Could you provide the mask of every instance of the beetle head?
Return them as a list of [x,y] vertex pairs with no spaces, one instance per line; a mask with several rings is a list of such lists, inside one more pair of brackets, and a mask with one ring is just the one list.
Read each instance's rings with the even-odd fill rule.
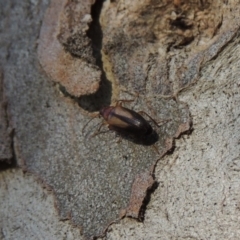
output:
[[101,112],[99,112],[102,117],[106,120],[108,120],[108,118],[111,112],[114,107],[110,106],[106,106],[108,107],[104,107],[99,111]]

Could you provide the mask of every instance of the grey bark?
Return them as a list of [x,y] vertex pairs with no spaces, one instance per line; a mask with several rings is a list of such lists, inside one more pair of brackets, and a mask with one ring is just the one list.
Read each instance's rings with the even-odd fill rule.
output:
[[[177,95],[181,102],[187,103],[192,116],[193,130],[190,135],[184,135],[176,140],[174,152],[159,160],[155,170],[155,176],[159,186],[152,195],[146,210],[143,223],[127,217],[109,227],[104,239],[239,239],[240,233],[239,228],[240,140],[240,83],[239,79],[240,61],[238,14],[239,5],[236,0],[224,4],[222,25],[218,33],[208,44],[207,49],[197,49],[198,54],[190,56],[191,61],[184,71],[187,87]],[[4,89],[8,103],[8,117],[14,131],[13,142],[15,161],[19,167],[0,170],[0,239],[84,239],[87,234],[80,226],[74,227],[78,219],[74,212],[69,212],[70,216],[66,217],[71,206],[85,195],[79,192],[76,199],[62,186],[74,180],[79,181],[79,170],[82,166],[79,161],[79,139],[77,133],[86,117],[80,113],[78,104],[61,93],[58,88],[45,74],[38,62],[36,42],[38,38],[42,21],[48,2],[43,1],[21,2],[12,0],[7,2],[1,0],[1,44],[0,48],[1,64],[4,74]],[[177,58],[168,64],[172,70],[168,77],[172,78],[180,64]],[[92,142],[100,148],[96,155],[106,150],[106,145],[99,143],[97,139]],[[61,181],[55,178],[62,171],[66,177]],[[115,74],[119,77],[121,84],[125,85],[121,78],[119,69],[115,69]],[[99,197],[99,207],[105,209],[104,201]],[[154,78],[155,72],[153,67],[148,74]],[[76,172],[67,172],[70,164]],[[127,201],[130,196],[117,196]],[[53,159],[60,160],[52,166]],[[43,129],[47,130],[48,135],[43,135]],[[65,114],[70,116],[66,124]],[[96,173],[102,166],[96,166]],[[105,221],[101,228],[107,227]],[[84,222],[85,227],[91,223]],[[65,204],[67,195],[69,202]],[[91,215],[87,219],[92,222]],[[154,89],[154,83],[149,87]],[[112,32],[112,28],[105,30]],[[152,151],[150,158],[154,156]],[[27,170],[27,174],[22,171]]]

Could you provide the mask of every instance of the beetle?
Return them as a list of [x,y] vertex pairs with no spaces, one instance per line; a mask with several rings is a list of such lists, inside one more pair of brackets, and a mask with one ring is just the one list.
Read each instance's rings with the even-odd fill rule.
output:
[[102,108],[99,112],[98,116],[101,116],[105,121],[105,123],[102,123],[98,129],[98,133],[95,133],[93,136],[97,135],[100,131],[101,127],[105,124],[108,124],[108,128],[116,132],[121,136],[130,140],[136,143],[146,145],[152,145],[158,140],[158,136],[156,132],[145,118],[141,114],[147,115],[152,121],[155,125],[159,126],[157,122],[151,117],[146,113],[144,111],[136,112],[132,110],[122,106],[122,102],[131,100],[121,100],[117,102],[116,106],[107,106]]
[[121,106],[121,104],[114,106],[109,106],[105,107],[100,110],[100,114],[104,119],[109,126],[109,129],[114,130],[118,132],[124,131],[129,133],[133,135],[144,137],[149,135],[152,134],[153,130],[152,126],[138,113],[130,109]]

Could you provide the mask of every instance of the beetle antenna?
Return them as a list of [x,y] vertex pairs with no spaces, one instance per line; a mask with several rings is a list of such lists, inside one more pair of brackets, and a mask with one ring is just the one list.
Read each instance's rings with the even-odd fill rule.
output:
[[87,122],[82,129],[82,135],[84,131],[84,130],[89,123],[94,119],[95,119],[95,118],[100,116],[99,113],[97,114],[88,121]]

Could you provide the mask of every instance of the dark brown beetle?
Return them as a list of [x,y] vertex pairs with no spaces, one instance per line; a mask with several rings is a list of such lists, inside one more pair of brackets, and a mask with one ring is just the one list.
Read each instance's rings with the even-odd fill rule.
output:
[[127,101],[132,101],[130,100],[123,100],[117,102],[116,106],[108,106],[101,109],[98,116],[102,116],[106,123],[102,123],[98,129],[97,133],[93,134],[92,136],[99,134],[101,128],[104,124],[108,124],[108,128],[116,132],[121,136],[130,140],[136,143],[146,145],[150,145],[154,143],[159,139],[157,134],[147,120],[145,120],[141,114],[145,114],[158,126],[159,126],[157,122],[153,119],[146,113],[142,111],[138,113],[128,108],[122,107],[122,102]]
[[121,104],[117,104],[116,106],[111,106],[105,107],[100,110],[100,115],[103,117],[107,124],[109,124],[109,129],[114,130],[118,132],[125,131],[123,132],[129,133],[136,136],[141,136],[143,137],[152,134],[153,130],[150,124],[138,113],[134,111],[127,108],[121,106]]

